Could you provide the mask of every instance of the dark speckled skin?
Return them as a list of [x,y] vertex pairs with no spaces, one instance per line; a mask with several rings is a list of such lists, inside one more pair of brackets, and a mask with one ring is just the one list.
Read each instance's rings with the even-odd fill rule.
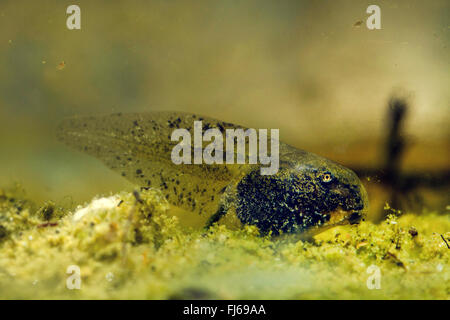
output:
[[[310,164],[302,166],[297,166],[291,162],[284,162],[281,167],[278,175],[269,176],[261,176],[258,171],[253,171],[246,175],[237,185],[236,210],[237,215],[243,223],[256,225],[264,233],[300,233],[315,227],[325,225],[330,219],[329,213],[341,208],[345,211],[357,211],[349,222],[353,223],[358,222],[362,216],[358,213],[364,209],[364,199],[361,195],[361,189],[358,181],[339,181],[333,173],[333,169],[322,165],[314,166]],[[331,176],[331,180],[324,183],[323,178],[324,173]]]
[[[58,138],[70,146],[99,158],[109,167],[131,181],[143,187],[159,188],[171,204],[199,214],[203,217],[208,226],[217,221],[228,212],[235,212],[241,223],[256,225],[263,234],[318,232],[324,228],[347,223],[357,223],[363,217],[368,204],[367,195],[359,179],[352,171],[329,160],[280,142],[280,168],[277,174],[270,176],[260,176],[259,165],[239,164],[189,165],[175,165],[171,160],[171,149],[179,142],[172,142],[170,136],[174,129],[179,128],[189,129],[193,138],[193,124],[195,120],[202,120],[204,131],[209,128],[217,128],[222,132],[228,128],[246,128],[210,118],[181,112],[152,112],[131,114],[115,114],[103,116],[70,118],[63,121],[58,130]],[[203,147],[209,143],[205,141]]]

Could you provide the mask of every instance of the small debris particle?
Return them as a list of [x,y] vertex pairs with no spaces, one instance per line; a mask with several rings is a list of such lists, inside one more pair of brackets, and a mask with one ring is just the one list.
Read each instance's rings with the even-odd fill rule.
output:
[[409,233],[412,237],[416,237],[418,234],[418,232],[416,228],[415,227],[411,227],[408,232],[409,232]]
[[390,258],[397,266],[402,267],[406,272],[406,267],[402,261],[394,254],[390,252],[387,252],[385,258]]
[[356,245],[356,249],[359,249],[360,248],[368,245],[368,242],[366,241],[362,241],[364,242],[361,242]]
[[58,70],[63,70],[64,69],[66,65],[64,61],[62,61],[62,62],[58,64],[57,69]]
[[361,27],[362,23],[363,25],[363,21],[361,20],[357,20],[359,21],[356,21],[353,25],[354,28],[358,28]]
[[112,282],[114,278],[114,274],[112,272],[108,272],[105,277],[107,281],[111,282],[111,280]]
[[52,222],[54,223],[47,222],[49,223],[44,223],[37,226],[38,228],[53,227],[57,226],[59,224],[56,222]]
[[133,196],[134,196],[137,202],[142,203],[143,203],[143,200],[141,198],[140,193],[136,190],[133,191]]

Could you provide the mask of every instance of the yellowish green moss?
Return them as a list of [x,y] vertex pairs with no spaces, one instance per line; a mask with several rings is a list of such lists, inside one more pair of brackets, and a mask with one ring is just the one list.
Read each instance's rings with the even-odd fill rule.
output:
[[[11,192],[0,190],[0,298],[151,299],[185,298],[254,299],[448,299],[450,295],[449,249],[443,239],[450,239],[450,217],[433,213],[421,215],[406,214],[398,218],[392,216],[380,224],[364,222],[359,225],[333,228],[315,237],[313,241],[302,241],[289,236],[274,238],[260,237],[257,229],[250,227],[233,230],[224,225],[217,225],[207,232],[200,228],[189,229],[182,226],[163,197],[156,190],[142,192],[138,202],[132,194],[125,192],[95,199],[88,204],[67,212],[48,202],[39,208]],[[79,266],[81,273],[81,290],[69,290],[65,284],[69,276],[66,272],[69,265]],[[366,283],[369,276],[366,269],[372,265],[379,266],[381,274],[381,289],[369,290]]]

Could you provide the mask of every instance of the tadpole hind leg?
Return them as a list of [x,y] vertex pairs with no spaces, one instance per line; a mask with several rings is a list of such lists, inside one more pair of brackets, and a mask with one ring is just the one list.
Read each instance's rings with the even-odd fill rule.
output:
[[218,209],[208,220],[205,226],[205,229],[208,230],[213,224],[217,222],[227,213],[228,209],[225,205],[220,205]]

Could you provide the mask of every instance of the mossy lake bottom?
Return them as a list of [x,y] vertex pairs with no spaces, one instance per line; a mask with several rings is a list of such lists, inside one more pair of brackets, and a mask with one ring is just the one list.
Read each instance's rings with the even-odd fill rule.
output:
[[[450,299],[449,241],[450,219],[447,214],[431,212],[418,215],[405,213],[399,217],[391,216],[377,225],[367,220],[358,225],[332,228],[307,241],[286,235],[274,238],[260,236],[255,227],[230,228],[225,225],[217,225],[207,231],[200,228],[189,228],[182,226],[170,207],[158,191],[150,190],[141,193],[139,202],[131,193],[124,192],[97,198],[72,210],[64,210],[49,202],[40,207],[10,191],[0,190],[0,298],[5,299],[422,299]],[[80,282],[74,281],[79,270]]]

